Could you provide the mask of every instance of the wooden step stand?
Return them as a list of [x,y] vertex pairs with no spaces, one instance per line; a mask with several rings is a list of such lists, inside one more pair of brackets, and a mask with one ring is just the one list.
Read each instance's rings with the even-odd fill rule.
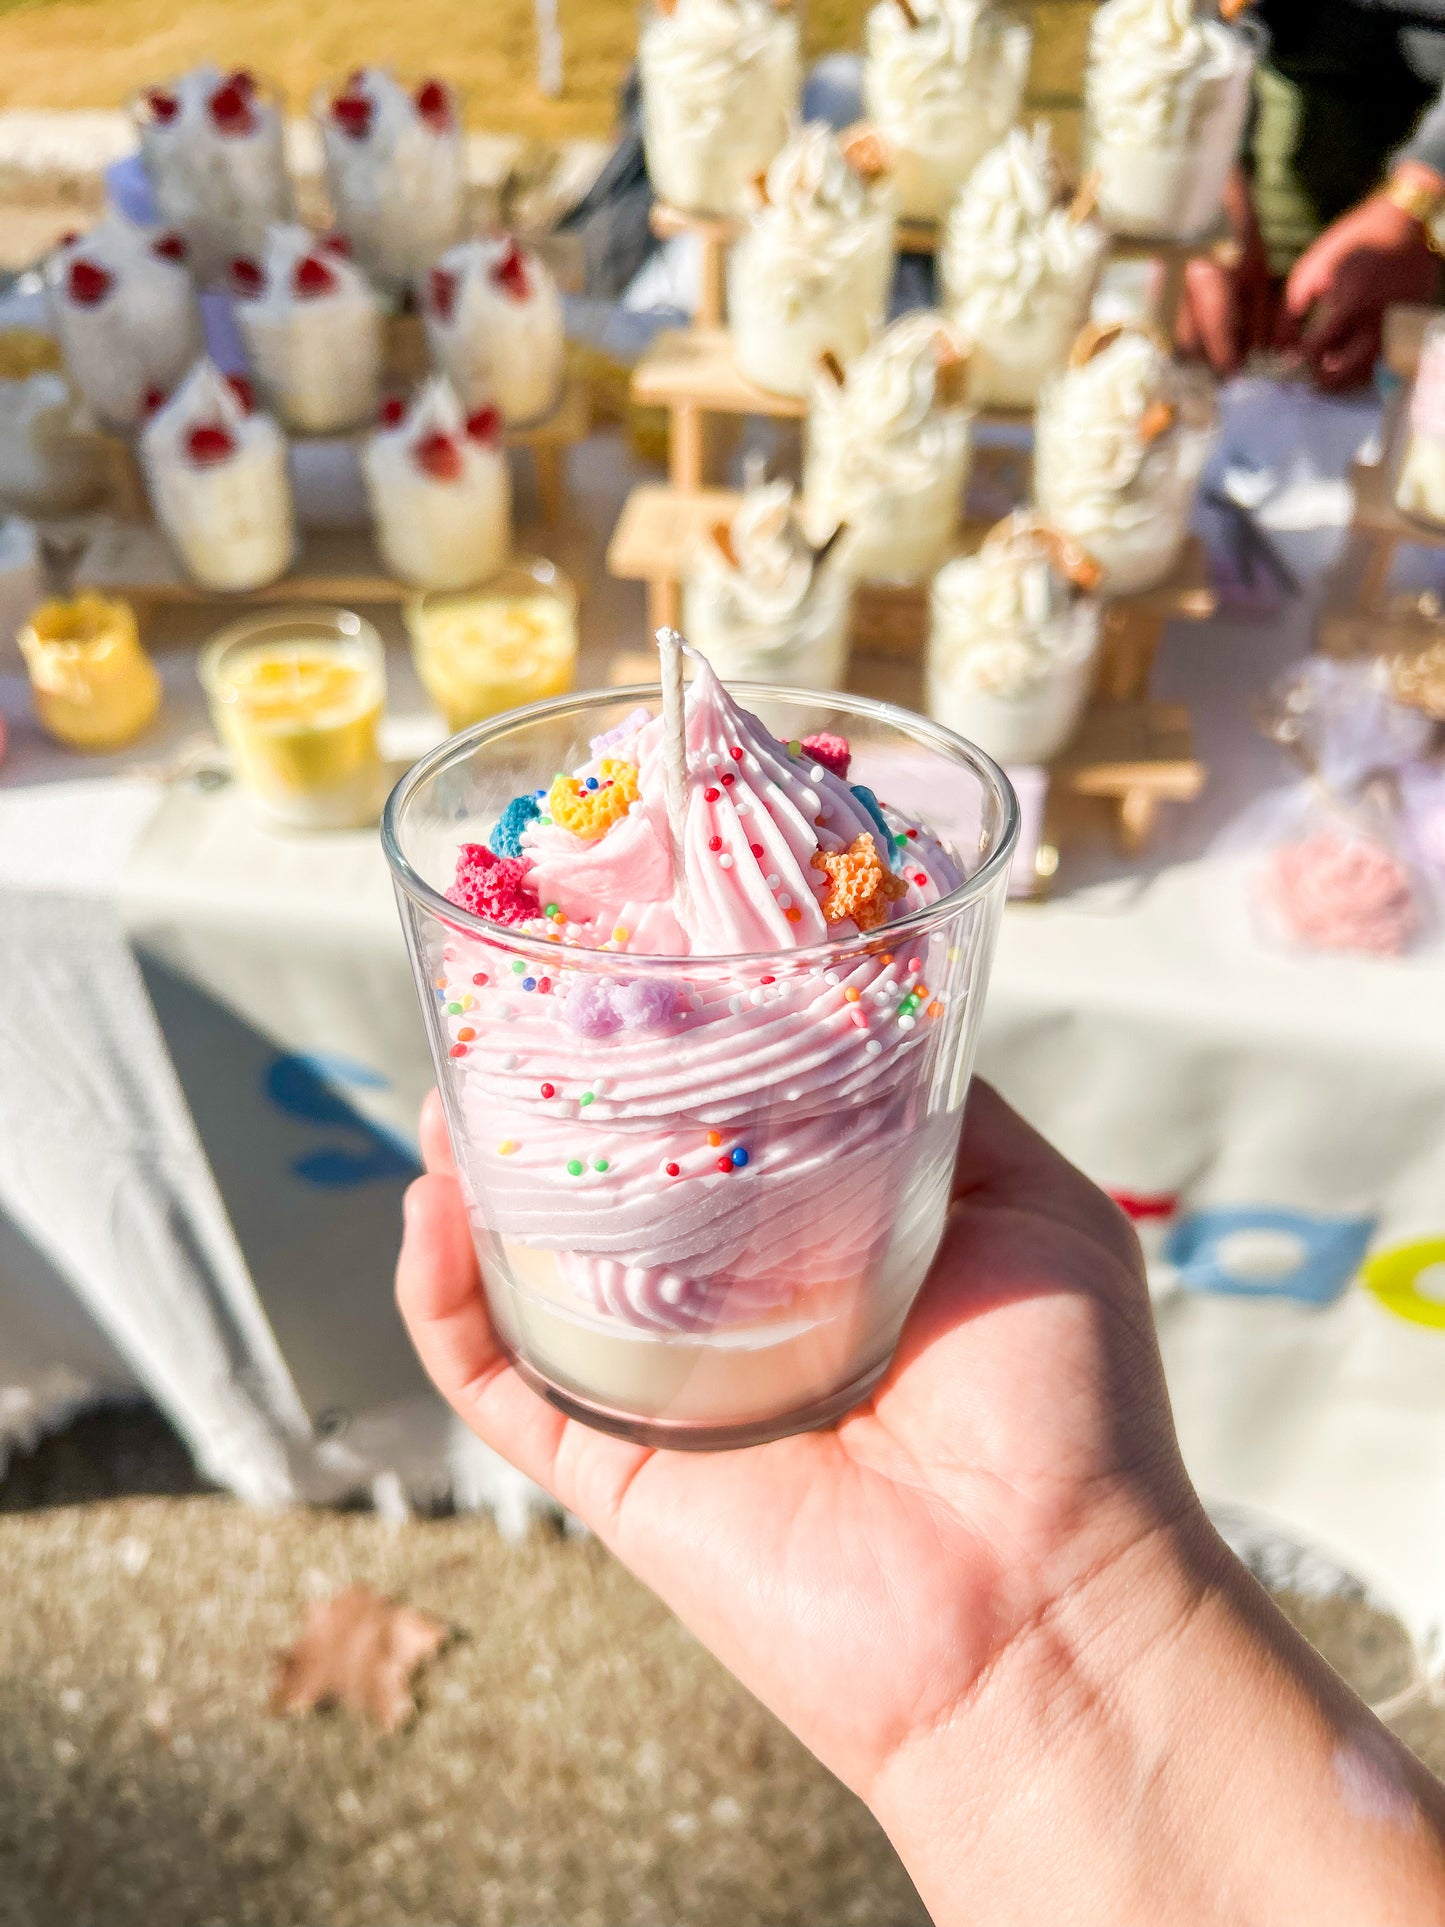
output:
[[1323,652],[1341,657],[1377,653],[1381,648],[1410,648],[1422,640],[1411,623],[1393,622],[1386,608],[1387,590],[1400,545],[1445,548],[1445,531],[1406,515],[1395,506],[1396,463],[1408,428],[1406,416],[1427,323],[1442,310],[1418,304],[1395,304],[1385,311],[1382,360],[1399,385],[1383,412],[1377,461],[1355,462],[1352,467],[1353,519],[1341,559],[1328,580],[1316,641]]

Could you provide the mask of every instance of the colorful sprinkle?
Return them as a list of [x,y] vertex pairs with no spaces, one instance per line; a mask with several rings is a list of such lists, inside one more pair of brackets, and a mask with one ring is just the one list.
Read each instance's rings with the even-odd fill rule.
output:
[[664,1165],[665,1173],[670,1177],[676,1177],[680,1175],[680,1167],[676,1162],[670,1161]]
[[515,1141],[508,1139],[502,1141],[498,1146],[498,1155],[507,1156],[512,1154],[519,1148]]
[[540,1086],[540,1094],[543,1099],[548,1100],[552,1099],[556,1094],[555,1086],[549,1082],[543,1082]]
[[544,908],[544,914],[550,919],[560,916],[560,906],[555,902],[547,904]]
[[450,1056],[453,1058],[461,1058],[467,1055],[467,1046],[463,1043],[459,1042],[450,1047]]
[[730,747],[729,753],[733,760],[741,762],[744,755],[744,748],[738,744]]
[[715,1131],[710,1131],[707,1135],[707,1142],[710,1147],[717,1148],[721,1143],[721,1135]]
[[535,991],[537,985],[537,981],[534,977],[526,976],[522,979],[521,986],[522,990],[529,993]]
[[582,1175],[584,1167],[582,1161],[575,1158],[568,1161],[566,1168],[569,1174],[575,1177]]
[[927,1014],[932,1019],[936,1019],[943,1014],[943,1004],[936,1000],[929,1005]]
[[764,849],[761,844],[754,842],[749,845],[750,850],[754,857],[761,860],[764,855]]
[[447,980],[444,976],[434,980],[434,987],[439,990],[445,990],[447,984]]
[[850,986],[844,989],[844,996],[846,1002],[855,1003],[860,1000],[861,993],[856,987]]
[[609,1168],[609,1161],[604,1158],[595,1158],[593,1164],[594,1170],[599,1173],[605,1173]]
[[705,802],[713,803],[719,800],[722,792],[716,787],[710,785],[705,788],[703,793]]
[[458,1002],[450,1002],[446,1006],[449,1015],[458,1015],[462,1014],[462,1005]]
[[736,782],[735,773],[729,772],[723,774],[720,779],[721,783],[724,787],[730,786]]
[[580,1107],[584,1108],[590,1105],[594,1102],[594,1094],[589,1091],[581,1094],[578,1101]]
[[630,933],[629,928],[622,926],[617,926],[612,933],[613,940],[619,943],[624,943],[628,940]]
[[552,989],[552,980],[548,977],[544,976],[537,980],[537,991],[541,994],[549,994]]
[[457,1042],[465,1044],[475,1040],[476,1032],[472,1026],[462,1026],[457,1033]]
[[733,860],[731,855],[724,853],[719,859],[719,867],[727,871],[733,867]]
[[732,1165],[736,1168],[743,1168],[749,1161],[749,1155],[746,1149],[737,1146],[730,1154]]
[[772,974],[764,975],[760,978],[760,983],[764,985],[772,985],[776,980]]
[[598,777],[590,777],[585,780],[585,787],[587,791],[596,791],[599,787]]
[[719,1172],[726,1173],[730,1173],[733,1169],[733,1162],[731,1156],[724,1156],[717,1159],[716,1168]]
[[708,847],[712,852],[719,852],[722,848],[722,837],[715,835],[709,838]]
[[520,975],[525,971],[526,967],[524,961],[520,959],[515,959],[512,963],[511,967],[513,972]]
[[473,975],[472,981],[474,985],[483,986],[487,984],[489,980],[488,972],[479,972]]
[[790,907],[785,912],[785,918],[791,925],[800,922],[802,917],[802,912],[795,907]]
[[786,746],[787,752],[790,756],[795,758],[799,756],[803,745],[799,739],[791,739]]

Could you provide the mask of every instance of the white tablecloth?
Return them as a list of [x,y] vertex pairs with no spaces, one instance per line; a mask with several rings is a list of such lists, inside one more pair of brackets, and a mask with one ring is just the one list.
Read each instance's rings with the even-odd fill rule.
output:
[[[0,684],[15,737],[0,789],[0,1437],[20,1437],[88,1395],[139,1383],[165,1406],[213,1474],[253,1498],[326,1497],[359,1487],[528,1502],[442,1414],[414,1367],[389,1303],[399,1195],[411,1171],[411,1121],[430,1074],[394,906],[374,835],[281,840],[252,826],[238,794],[120,773],[140,760],[162,764],[199,721],[190,649],[166,652],[168,736],[131,758],[90,766],[48,748],[29,727],[18,674]],[[1424,1643],[1445,1618],[1445,1326],[1389,1290],[1401,1250],[1445,1240],[1445,1048],[1439,960],[1295,962],[1268,952],[1250,931],[1238,862],[1209,855],[1215,835],[1249,797],[1283,776],[1275,754],[1249,727],[1252,694],[1308,644],[1308,603],[1271,622],[1228,618],[1171,630],[1159,665],[1158,694],[1190,701],[1212,784],[1198,807],[1166,812],[1147,864],[1131,876],[1105,844],[1076,852],[1053,900],[1008,911],[989,1002],[980,1068],[1096,1179],[1130,1198],[1151,1255],[1159,1321],[1186,1455],[1202,1489],[1332,1553],[1402,1611]],[[1257,472],[1264,516],[1298,568],[1316,577],[1347,506],[1339,478],[1370,412],[1246,385],[1231,401],[1230,459]],[[592,660],[642,639],[641,594],[599,576],[599,545],[629,477],[615,443],[598,440],[578,461],[575,523],[558,538],[572,565],[594,582],[583,624]],[[412,754],[428,724],[400,652],[393,655],[393,705]]]

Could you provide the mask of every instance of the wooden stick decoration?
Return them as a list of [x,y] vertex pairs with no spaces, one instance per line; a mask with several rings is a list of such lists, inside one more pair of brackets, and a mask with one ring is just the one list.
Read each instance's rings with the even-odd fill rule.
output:
[[674,628],[662,627],[656,633],[661,669],[666,809],[672,866],[674,909],[681,922],[687,907],[687,888],[684,857],[687,804],[687,760],[685,694],[683,671],[684,639]]
[[907,25],[911,29],[917,29],[920,23],[918,16],[910,0],[894,0]]

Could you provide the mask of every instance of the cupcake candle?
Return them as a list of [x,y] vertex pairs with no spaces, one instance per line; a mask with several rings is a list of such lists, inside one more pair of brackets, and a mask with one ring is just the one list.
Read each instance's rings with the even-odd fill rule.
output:
[[495,403],[508,425],[533,422],[551,413],[560,399],[565,371],[565,336],[561,301],[554,281],[542,258],[509,235],[466,242],[444,254],[426,276],[424,309],[427,337],[434,365],[446,376],[466,409]]
[[420,589],[453,590],[470,588],[502,567],[510,548],[510,477],[500,439],[500,416],[493,406],[467,414],[446,382],[436,377],[422,388],[408,408],[395,403],[385,411],[363,454],[363,469],[382,558],[400,579]]
[[288,429],[305,434],[337,434],[371,421],[377,410],[382,350],[380,306],[367,280],[347,257],[348,243],[334,236],[320,237],[297,225],[273,227],[260,262],[241,256],[231,264],[235,316],[262,394]]
[[338,226],[353,245],[358,262],[381,284],[396,291],[417,288],[430,265],[465,231],[466,188],[465,142],[457,97],[446,83],[430,77],[409,89],[384,68],[364,67],[353,73],[342,88],[317,105],[329,189]]
[[45,275],[50,306],[73,381],[99,422],[110,430],[129,431],[144,417],[149,396],[172,389],[201,352],[203,341],[198,303],[187,264],[189,249],[179,232],[143,228],[112,212],[86,234],[64,242],[46,262]]

